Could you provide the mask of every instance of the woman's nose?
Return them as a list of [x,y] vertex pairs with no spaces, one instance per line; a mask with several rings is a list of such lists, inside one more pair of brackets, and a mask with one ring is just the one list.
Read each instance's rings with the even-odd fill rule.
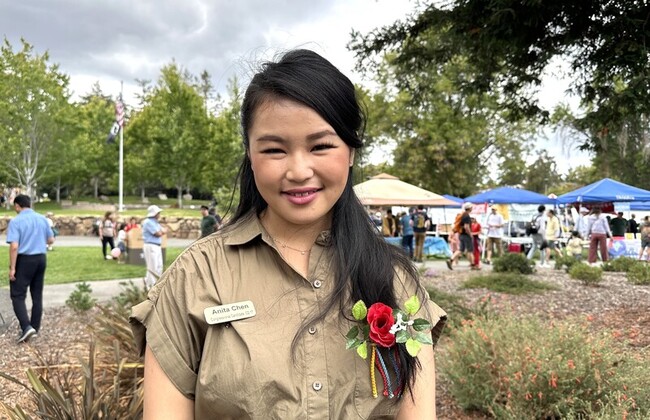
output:
[[287,179],[293,182],[302,182],[314,176],[313,163],[309,156],[305,156],[304,154],[300,154],[295,156],[290,159],[286,174]]

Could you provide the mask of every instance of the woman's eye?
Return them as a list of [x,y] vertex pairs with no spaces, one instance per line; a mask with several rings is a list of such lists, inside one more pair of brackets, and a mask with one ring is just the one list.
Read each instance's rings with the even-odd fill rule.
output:
[[283,153],[285,152],[281,149],[277,148],[270,148],[262,150],[262,153],[267,154],[274,154]]
[[314,146],[312,150],[315,151],[321,151],[331,149],[336,147],[335,145],[327,143],[322,143],[324,144],[319,144]]

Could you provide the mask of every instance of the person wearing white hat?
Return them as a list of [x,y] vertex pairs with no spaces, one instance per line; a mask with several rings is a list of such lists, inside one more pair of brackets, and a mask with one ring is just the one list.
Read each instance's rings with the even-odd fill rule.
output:
[[150,205],[147,210],[147,217],[142,224],[142,232],[144,244],[143,247],[144,256],[147,269],[145,280],[146,286],[150,288],[155,284],[158,278],[162,275],[163,267],[163,262],[161,246],[162,240],[162,236],[166,233],[166,229],[160,225],[158,221],[162,209],[155,205]]
[[580,236],[583,240],[586,240],[588,236],[588,219],[589,209],[585,207],[580,207],[579,214],[576,219],[575,224],[574,230],[578,232]]

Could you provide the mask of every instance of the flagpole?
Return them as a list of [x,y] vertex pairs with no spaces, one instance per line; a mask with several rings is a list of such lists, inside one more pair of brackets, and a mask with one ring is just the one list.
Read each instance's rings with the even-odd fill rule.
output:
[[[123,202],[123,133],[124,129],[122,124],[120,128],[119,156],[119,197],[118,212],[124,211]],[[123,81],[121,81],[120,97],[120,101],[122,101],[123,87]]]

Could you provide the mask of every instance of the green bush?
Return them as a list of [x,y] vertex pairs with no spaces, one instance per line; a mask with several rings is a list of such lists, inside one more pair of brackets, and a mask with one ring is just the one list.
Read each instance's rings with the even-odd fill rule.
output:
[[581,262],[574,257],[572,256],[563,256],[556,259],[554,268],[557,270],[561,270],[564,268],[566,272],[568,272],[574,264]]
[[646,263],[638,263],[631,267],[627,274],[628,281],[633,284],[640,285],[650,285],[650,265]]
[[89,283],[85,282],[82,282],[77,284],[74,291],[70,295],[66,301],[66,306],[72,309],[76,312],[85,312],[89,310],[94,306],[97,300],[91,297],[92,289]]
[[598,267],[593,267],[588,265],[584,263],[577,263],[572,266],[568,271],[571,278],[575,279],[580,280],[586,285],[594,285],[600,283],[602,280],[602,270]]
[[442,375],[450,384],[450,392],[461,407],[467,410],[477,410],[497,419],[514,419],[607,418],[611,414],[627,412],[629,418],[646,418],[650,413],[650,380],[645,363],[637,360],[624,351],[618,351],[612,335],[606,332],[597,335],[586,326],[574,321],[543,323],[535,317],[504,316],[466,321],[461,328],[450,331],[450,342],[444,357],[439,358]]
[[502,257],[496,258],[493,262],[493,271],[502,273],[507,272],[512,272],[524,274],[532,274],[534,271],[534,263],[526,258],[526,256],[522,253],[505,253]]
[[498,292],[518,295],[530,293],[539,293],[548,290],[555,290],[554,286],[538,281],[529,279],[527,276],[517,272],[511,272],[509,273],[492,273],[484,275],[472,277],[462,283],[462,288],[486,288],[493,291]]
[[639,264],[639,261],[633,258],[627,257],[621,257],[610,260],[602,264],[602,270],[608,272],[629,272],[631,268]]
[[141,302],[147,299],[147,290],[144,286],[141,288],[134,284],[132,280],[127,282],[121,282],[122,291],[117,296],[112,299],[112,307],[117,311],[123,314],[127,319],[131,311],[131,308]]

